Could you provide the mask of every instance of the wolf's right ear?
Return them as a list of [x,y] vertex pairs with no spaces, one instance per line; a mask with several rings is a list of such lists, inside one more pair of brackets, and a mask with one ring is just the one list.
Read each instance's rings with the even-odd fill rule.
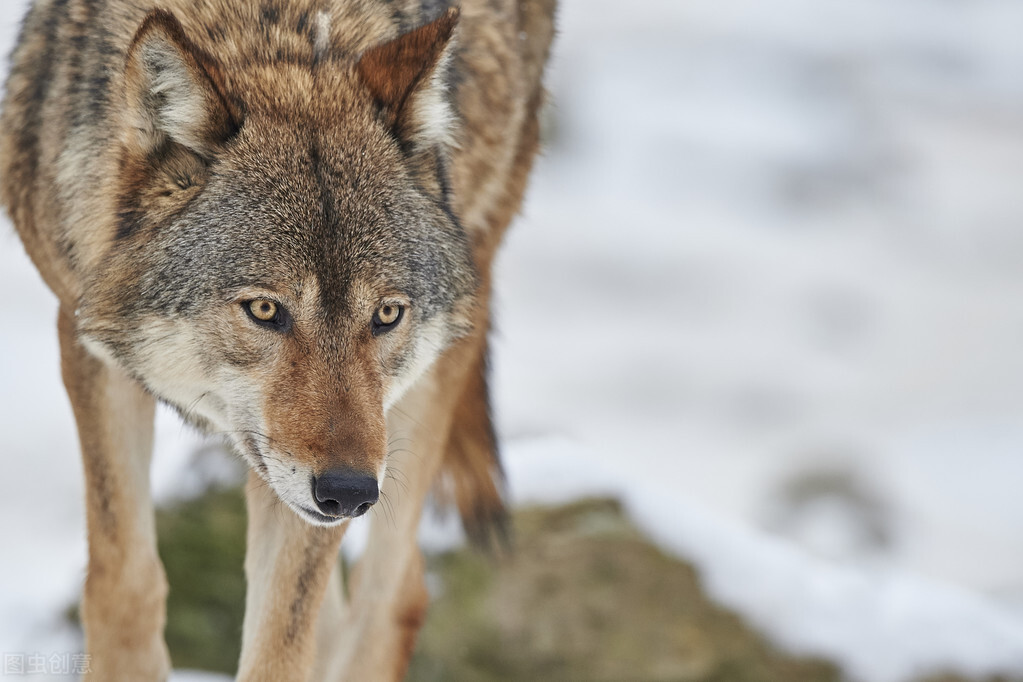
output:
[[168,138],[207,158],[211,157],[219,145],[231,137],[240,127],[240,116],[222,94],[222,80],[216,64],[187,38],[181,25],[174,15],[164,10],[154,10],[148,14],[134,37],[127,54],[124,77],[126,104],[126,125],[129,142],[136,142],[146,154],[160,147]]

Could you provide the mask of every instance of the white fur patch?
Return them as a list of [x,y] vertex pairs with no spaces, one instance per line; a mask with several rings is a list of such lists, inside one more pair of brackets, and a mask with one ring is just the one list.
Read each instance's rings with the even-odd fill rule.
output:
[[330,45],[331,23],[331,18],[327,11],[321,11],[317,14],[316,21],[316,31],[314,43],[315,58],[318,60],[324,57]]
[[416,340],[412,358],[403,370],[400,376],[395,378],[391,385],[387,387],[384,400],[384,408],[385,412],[400,400],[407,391],[433,364],[446,346],[450,338],[447,331],[446,316],[439,315],[416,331]]
[[414,104],[415,110],[414,116],[418,126],[418,138],[428,144],[454,145],[454,124],[455,118],[449,101],[444,86],[431,84],[425,91],[418,96]]
[[415,97],[413,104],[413,119],[417,125],[416,136],[425,146],[438,145],[455,145],[455,117],[447,90],[447,85],[444,78],[450,56],[453,52],[453,45],[449,44],[434,69],[429,82]]

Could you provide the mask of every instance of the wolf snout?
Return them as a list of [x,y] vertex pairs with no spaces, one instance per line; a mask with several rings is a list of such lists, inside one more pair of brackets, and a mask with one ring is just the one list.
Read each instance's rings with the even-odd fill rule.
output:
[[334,517],[357,517],[365,514],[378,499],[379,491],[377,482],[374,477],[348,470],[331,470],[313,478],[313,495],[317,506],[322,514]]

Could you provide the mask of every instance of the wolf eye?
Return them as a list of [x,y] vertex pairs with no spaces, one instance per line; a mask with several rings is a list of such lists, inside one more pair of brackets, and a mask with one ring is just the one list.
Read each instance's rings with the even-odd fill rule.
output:
[[258,324],[275,328],[284,328],[287,324],[287,317],[285,312],[281,306],[272,300],[266,299],[256,299],[242,304],[244,309],[252,320]]
[[254,317],[261,321],[268,322],[272,321],[278,314],[278,308],[276,303],[272,301],[264,299],[249,302],[249,310]]
[[378,308],[374,316],[372,324],[372,330],[374,335],[379,335],[390,331],[397,326],[403,316],[404,310],[404,306],[393,304],[384,304]]

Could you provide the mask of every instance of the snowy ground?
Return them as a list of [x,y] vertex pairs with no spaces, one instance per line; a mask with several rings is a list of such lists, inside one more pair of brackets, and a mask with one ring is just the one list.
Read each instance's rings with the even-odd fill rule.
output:
[[[513,492],[517,500],[554,500],[591,492],[616,491],[655,538],[700,566],[712,591],[788,648],[832,656],[856,679],[883,682],[946,666],[975,674],[1006,671],[1023,676],[1023,305],[1023,77],[1023,4],[1012,0],[953,3],[940,0],[701,0],[566,0],[551,87],[556,95],[552,146],[537,170],[524,217],[511,235],[499,269],[496,400]],[[70,412],[59,384],[53,302],[10,234],[0,238],[0,315],[8,323],[0,335],[0,424],[5,475],[0,480],[0,604],[0,652],[62,651],[76,643],[52,629],[76,591],[84,562],[80,473]],[[176,494],[198,441],[163,414],[155,478],[160,495]],[[21,2],[0,8],[0,51],[7,52]]]

